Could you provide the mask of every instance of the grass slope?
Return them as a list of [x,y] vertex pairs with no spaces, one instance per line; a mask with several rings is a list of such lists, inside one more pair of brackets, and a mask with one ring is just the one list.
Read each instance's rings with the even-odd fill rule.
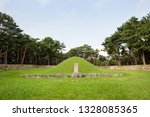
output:
[[74,67],[74,63],[78,63],[79,67],[79,72],[82,73],[87,73],[85,74],[92,73],[101,73],[101,70],[97,67],[90,63],[84,59],[80,57],[72,57],[68,59],[63,61],[63,62],[59,64],[53,68],[52,69],[48,68],[49,69],[43,68],[45,69],[41,68],[38,68],[38,72],[37,69],[28,69],[24,70],[26,71],[22,70],[22,74],[72,74],[74,70],[73,71]]
[[79,67],[79,72],[82,73],[98,73],[100,72],[98,68],[84,59],[79,57],[72,57],[64,61],[58,65],[53,69],[52,69],[51,73],[60,73],[69,74],[73,73],[74,69],[73,71],[74,67],[74,64],[77,63],[78,63]]
[[[86,99],[109,99],[113,100],[115,99],[119,100],[128,99],[150,99],[150,72],[148,71],[132,71],[112,70],[100,69],[101,74],[102,73],[122,73],[125,75],[118,77],[96,78],[60,78],[42,79],[22,78],[21,75],[25,73],[43,73],[43,74],[51,72],[50,68],[38,68],[34,69],[18,70],[0,71],[0,99],[8,100],[17,99],[51,99],[59,99],[63,100],[70,99],[81,99],[79,100]],[[60,69],[61,65],[60,63],[60,66],[56,69]],[[69,72],[64,72],[67,73]]]

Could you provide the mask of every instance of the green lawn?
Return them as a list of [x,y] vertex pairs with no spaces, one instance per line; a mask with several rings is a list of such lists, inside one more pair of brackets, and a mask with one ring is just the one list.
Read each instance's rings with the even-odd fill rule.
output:
[[143,99],[147,100],[146,99],[150,100],[150,72],[148,71],[128,71],[114,70],[100,69],[99,73],[123,73],[123,76],[114,77],[86,78],[58,78],[42,79],[22,78],[21,75],[24,74],[36,74],[34,73],[43,74],[47,74],[55,72],[49,68],[33,68],[35,69],[17,70],[0,71],[0,99],[7,100],[11,100],[42,99],[47,100],[45,99],[52,100],[54,99],[59,100],[68,100],[66,99],[72,100],[70,99],[77,100],[77,99],[84,100],[92,100],[90,99],[99,100],[105,100],[109,99],[113,100],[136,99],[140,100]]

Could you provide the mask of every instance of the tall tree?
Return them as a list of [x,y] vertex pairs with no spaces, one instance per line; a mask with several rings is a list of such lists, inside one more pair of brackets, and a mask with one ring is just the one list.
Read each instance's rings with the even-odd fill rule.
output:
[[146,58],[148,57],[148,53],[150,53],[150,14],[148,14],[148,15],[142,18],[139,24],[138,32],[139,40],[137,43],[139,43],[136,45],[139,45],[139,49],[140,55],[142,59],[144,66],[146,63]]
[[122,24],[122,26],[120,26],[114,34],[107,38],[106,38],[104,43],[103,44],[105,48],[105,49],[111,57],[111,59],[118,61],[118,63],[129,64],[129,63],[131,64],[135,63],[136,64],[141,64],[141,60],[144,66],[148,61],[150,64],[150,62],[147,58],[149,57],[150,51],[150,16],[149,14],[145,17],[143,17],[140,21],[139,19],[135,17],[131,17],[128,21]]
[[45,37],[47,38],[44,38],[41,42],[43,50],[46,52],[47,62],[48,65],[50,65],[50,61],[54,63],[51,64],[56,64],[57,62],[56,57],[57,59],[57,54],[61,52],[65,47],[65,45],[64,44],[59,42],[60,41],[54,40],[52,39],[54,38],[49,37]]
[[22,31],[14,21],[12,17],[4,13],[0,12],[0,42],[1,48],[0,46],[1,54],[0,52],[1,56],[4,55],[4,63],[6,64],[8,63],[7,59],[8,61],[8,53],[11,45],[13,45],[14,41],[14,40]]

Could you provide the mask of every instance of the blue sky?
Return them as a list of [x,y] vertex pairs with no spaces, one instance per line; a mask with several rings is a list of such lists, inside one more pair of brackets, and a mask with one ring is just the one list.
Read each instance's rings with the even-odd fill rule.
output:
[[101,45],[105,38],[109,36],[115,32],[116,28],[126,21],[132,16],[136,16],[136,17],[140,18],[144,16],[150,12],[150,0],[0,0],[0,11],[4,12],[12,16],[16,22],[24,32],[35,38],[43,38],[49,36],[55,39],[65,43],[66,47],[66,50],[86,44],[90,45],[94,48],[102,48]]

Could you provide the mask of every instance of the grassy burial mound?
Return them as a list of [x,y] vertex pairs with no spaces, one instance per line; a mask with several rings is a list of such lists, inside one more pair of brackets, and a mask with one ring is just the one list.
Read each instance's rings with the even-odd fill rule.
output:
[[[49,72],[45,74],[46,73],[41,73],[40,71],[40,75],[38,72],[33,74],[27,74],[23,75],[23,77],[32,78],[48,78],[55,77],[59,78],[62,77],[60,78],[67,77],[83,77],[84,74],[84,77],[87,77],[87,74],[90,74],[92,78],[92,74],[96,74],[100,73],[100,72],[99,68],[90,63],[84,59],[80,57],[72,57],[68,59],[63,61],[63,62],[54,67],[55,68],[49,69]],[[75,75],[77,76],[74,76],[74,64],[77,63],[78,63],[78,71],[80,73]]]
[[[60,78],[78,78],[89,77],[93,78],[105,76],[106,77],[115,76],[119,76],[123,74],[106,73],[103,73],[99,68],[90,63],[84,59],[80,57],[72,57],[68,59],[59,64],[55,67],[51,69],[49,69],[48,73],[45,74],[44,72],[41,74],[40,75],[37,71],[38,74],[34,73],[36,74],[24,74],[23,77],[30,78],[53,78],[51,77]],[[78,63],[76,64],[78,64],[78,73],[74,73],[74,64]]]
[[52,70],[53,73],[59,73],[70,74],[74,72],[74,64],[77,63],[78,63],[79,67],[79,73],[87,74],[90,73],[99,73],[100,71],[98,68],[84,59],[80,57],[72,57],[68,59],[59,64],[54,68]]

